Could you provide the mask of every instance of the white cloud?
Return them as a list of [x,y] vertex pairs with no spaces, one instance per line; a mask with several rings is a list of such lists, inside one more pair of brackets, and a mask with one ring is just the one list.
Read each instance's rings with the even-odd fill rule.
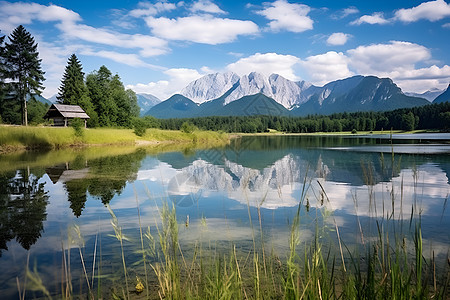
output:
[[350,36],[351,35],[340,32],[337,32],[330,35],[326,41],[328,45],[344,45],[348,40]]
[[403,91],[424,92],[433,88],[444,89],[447,87],[450,81],[450,66],[446,65],[439,67],[433,64],[433,66],[425,68],[404,70],[400,71],[394,71],[388,74],[387,73],[388,77],[393,78],[396,83],[401,87]]
[[265,9],[256,12],[270,20],[269,25],[269,30],[276,32],[284,30],[293,32],[298,33],[303,32],[307,30],[313,29],[313,20],[307,15],[310,11],[310,7],[306,5],[302,4],[292,4],[284,0],[278,0],[272,3],[265,3]]
[[445,23],[447,24],[443,24],[442,27],[445,28],[449,28],[450,30],[450,23]]
[[352,14],[360,13],[359,12],[359,10],[355,7],[351,7],[344,9],[342,13],[342,18],[344,18]]
[[47,6],[34,3],[24,3],[20,2],[16,3],[0,2],[0,27],[4,33],[9,32],[19,25],[30,24],[35,20],[43,22],[53,22],[72,23],[80,21],[81,17],[76,13],[70,10],[58,6],[52,5]]
[[146,20],[147,25],[151,28],[153,33],[158,36],[166,39],[173,40],[189,41],[199,43],[210,44],[215,45],[234,41],[240,35],[253,35],[259,32],[258,26],[254,22],[223,18],[215,18],[209,15],[204,15],[200,16],[193,16],[171,19],[163,17],[159,18],[148,17]]
[[364,15],[362,16],[356,20],[350,23],[352,25],[360,25],[364,23],[371,24],[371,25],[376,24],[382,25],[387,24],[390,22],[388,20],[384,18],[383,13],[377,12],[376,12],[371,15]]
[[441,68],[435,65],[432,66],[427,68],[423,68],[410,70],[396,74],[395,77],[399,79],[415,79],[428,80],[445,79],[446,83],[450,77],[450,66],[445,65]]
[[360,74],[368,75],[375,74],[385,74],[397,70],[408,70],[413,69],[415,64],[426,60],[431,57],[430,51],[424,46],[408,42],[396,41],[392,41],[388,44],[375,44],[367,46],[360,46],[354,49],[347,50],[347,52],[351,61],[351,66]]
[[300,79],[295,75],[294,67],[300,62],[300,59],[294,56],[290,55],[283,55],[275,53],[267,53],[263,54],[259,53],[254,54],[254,55],[244,58],[239,59],[237,62],[230,64],[226,67],[226,70],[234,72],[241,76],[246,75],[254,71],[264,74],[268,76],[273,73],[278,74],[288,79],[292,80],[296,80]]
[[311,56],[300,62],[300,64],[305,70],[309,75],[309,80],[314,84],[319,85],[323,85],[329,82],[334,80],[346,78],[355,74],[348,69],[349,60],[348,57],[341,52],[329,51],[328,53]]
[[423,19],[428,20],[434,22],[450,16],[450,4],[448,4],[443,0],[436,0],[422,3],[415,7],[407,9],[401,9],[395,12],[395,18],[401,21],[409,23],[410,22],[414,22]]
[[112,31],[107,29],[97,28],[82,24],[70,23],[63,23],[56,25],[63,33],[66,38],[71,39],[78,39],[93,43],[131,49],[136,48],[140,49],[140,54],[145,57],[161,55],[168,52],[167,41],[161,39],[156,37],[139,34],[124,34]]
[[130,53],[131,54],[122,53],[111,51],[102,50],[98,51],[94,51],[90,49],[80,49],[80,54],[84,55],[95,56],[109,59],[116,62],[135,67],[143,67],[155,69],[161,69],[161,67],[156,66],[146,63],[140,59],[138,55]]
[[197,70],[184,68],[172,68],[174,69],[169,69],[163,72],[168,76],[168,80],[162,80],[155,82],[150,82],[146,84],[141,83],[134,85],[128,85],[125,87],[131,89],[137,93],[146,93],[151,94],[157,97],[162,100],[166,100],[171,96],[179,92],[186,86],[191,82],[205,75],[198,72]]
[[352,6],[347,8],[346,8],[339,11],[331,16],[332,19],[341,19],[345,18],[350,15],[359,13],[359,11],[356,7]]
[[130,11],[129,14],[130,16],[138,18],[142,17],[158,15],[156,14],[169,11],[176,9],[176,5],[172,3],[164,2],[158,2],[153,4],[148,2],[139,2],[138,5],[139,8]]
[[215,4],[208,0],[199,0],[201,1],[194,2],[190,10],[195,13],[198,12],[203,12],[217,14],[226,14],[226,12],[222,10]]
[[375,44],[367,46],[361,46],[347,51],[347,55],[349,59],[349,67],[358,74],[367,75],[374,75],[380,77],[389,77],[405,91],[416,92],[423,92],[433,88],[445,88],[450,80],[450,67],[446,65],[439,67],[435,65],[429,67],[417,68],[418,64],[426,64],[431,57],[430,50],[424,46],[408,42],[392,41],[387,44]]

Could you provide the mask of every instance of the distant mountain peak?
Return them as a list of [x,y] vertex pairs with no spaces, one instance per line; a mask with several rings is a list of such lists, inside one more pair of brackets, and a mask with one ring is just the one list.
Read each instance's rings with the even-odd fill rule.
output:
[[450,84],[449,82],[448,88],[442,93],[434,99],[433,104],[438,103],[442,103],[450,101]]
[[234,86],[235,83],[239,81],[240,77],[236,74],[232,72],[228,72],[224,73],[219,73],[209,74],[202,77],[192,82],[179,93],[197,103],[201,103],[212,100],[216,99],[223,95]]

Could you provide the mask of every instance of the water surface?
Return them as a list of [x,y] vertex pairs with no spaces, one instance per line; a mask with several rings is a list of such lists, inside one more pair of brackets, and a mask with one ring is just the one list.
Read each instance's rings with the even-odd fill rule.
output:
[[[256,239],[282,258],[288,252],[290,227],[300,204],[301,210],[301,241],[306,244],[314,236],[319,218],[325,241],[336,242],[336,226],[342,240],[350,248],[363,243],[376,235],[376,220],[395,219],[407,236],[411,219],[421,219],[425,256],[434,252],[435,257],[445,259],[450,247],[450,214],[446,206],[450,188],[450,138],[448,134],[428,136],[364,136],[360,137],[316,136],[241,137],[222,148],[202,150],[158,151],[141,148],[99,148],[15,154],[0,157],[0,293],[6,299],[19,297],[17,282],[23,286],[27,264],[30,271],[35,267],[50,293],[59,293],[63,268],[63,255],[70,255],[73,279],[83,285],[79,248],[88,267],[92,269],[95,248],[97,264],[101,260],[102,272],[110,283],[121,282],[120,244],[114,237],[108,205],[117,217],[125,235],[131,239],[124,244],[130,275],[141,275],[142,268],[132,265],[141,259],[135,252],[140,247],[139,228],[148,229],[156,236],[156,226],[161,223],[160,210],[164,203],[176,207],[180,242],[187,256],[198,243],[227,252],[233,244],[242,252],[249,251]],[[33,298],[33,291],[27,291],[27,297]],[[80,235],[73,229],[79,228]]]

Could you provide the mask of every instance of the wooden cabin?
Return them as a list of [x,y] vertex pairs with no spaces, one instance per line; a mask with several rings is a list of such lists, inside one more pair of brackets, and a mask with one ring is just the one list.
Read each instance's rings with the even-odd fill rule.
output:
[[79,105],[75,105],[52,104],[44,117],[46,119],[53,119],[54,126],[59,126],[66,127],[70,125],[70,121],[77,118],[84,120],[85,128],[87,120],[91,118],[87,114]]

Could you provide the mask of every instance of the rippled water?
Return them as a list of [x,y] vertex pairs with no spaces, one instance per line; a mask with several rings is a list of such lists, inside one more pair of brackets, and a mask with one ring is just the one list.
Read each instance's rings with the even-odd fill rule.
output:
[[[450,244],[450,215],[447,204],[450,187],[450,135],[410,136],[409,137],[373,136],[356,137],[312,136],[244,137],[234,140],[225,148],[202,150],[185,148],[180,151],[126,148],[71,150],[0,156],[0,294],[6,299],[19,297],[17,282],[23,287],[27,266],[31,270],[35,267],[49,291],[54,294],[60,291],[63,271],[63,252],[71,257],[72,278],[80,285],[84,284],[79,252],[81,248],[88,269],[92,267],[95,248],[97,264],[102,264],[101,274],[106,275],[109,283],[120,282],[121,261],[119,241],[108,235],[113,234],[109,204],[129,241],[124,244],[130,275],[140,274],[139,268],[132,265],[141,258],[134,252],[140,247],[139,228],[149,228],[156,235],[156,224],[160,223],[159,210],[164,202],[175,206],[180,227],[180,243],[187,255],[195,244],[202,243],[225,251],[232,242],[245,252],[256,238],[263,239],[267,248],[281,256],[285,255],[288,247],[290,225],[299,205],[301,205],[301,238],[304,243],[313,238],[317,217],[330,226],[324,232],[330,241],[336,241],[336,225],[343,240],[349,247],[360,244],[374,235],[374,221],[393,218],[408,232],[410,218],[421,218],[425,255],[447,256]],[[33,297],[33,291],[27,291],[27,297]],[[81,235],[73,232],[77,226]],[[300,203],[302,192],[306,195]]]

